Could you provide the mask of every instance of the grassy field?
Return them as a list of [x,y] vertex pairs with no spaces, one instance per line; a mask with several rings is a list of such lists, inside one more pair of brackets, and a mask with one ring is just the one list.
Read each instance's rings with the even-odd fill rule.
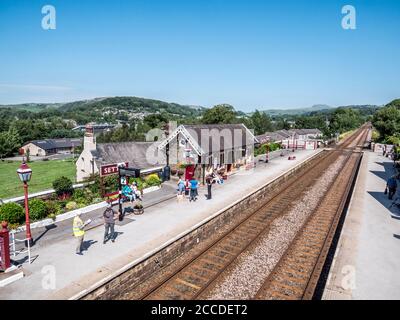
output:
[[[33,171],[30,183],[29,184],[29,191],[30,193],[42,191],[48,189],[52,189],[52,182],[57,178],[61,176],[65,176],[71,179],[75,184],[76,168],[74,159],[68,159],[66,160],[60,160],[42,161],[30,162],[29,165]],[[22,182],[20,181],[16,172],[21,163],[19,162],[0,162],[0,200],[23,195],[23,191]]]

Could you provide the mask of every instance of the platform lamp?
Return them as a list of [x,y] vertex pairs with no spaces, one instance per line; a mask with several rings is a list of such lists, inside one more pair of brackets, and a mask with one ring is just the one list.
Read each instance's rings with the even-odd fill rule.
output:
[[28,200],[28,182],[29,182],[31,178],[32,172],[31,168],[26,164],[24,158],[23,161],[19,168],[17,169],[17,173],[21,181],[24,185],[25,204],[26,226],[26,240],[25,245],[28,246],[32,246],[33,242],[30,229],[29,211]]

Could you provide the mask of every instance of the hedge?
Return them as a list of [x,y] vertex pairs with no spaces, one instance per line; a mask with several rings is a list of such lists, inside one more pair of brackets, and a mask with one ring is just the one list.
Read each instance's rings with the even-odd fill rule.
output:
[[46,204],[43,200],[39,199],[33,199],[29,201],[29,214],[31,219],[34,220],[38,220],[42,219],[46,217],[48,213],[48,210]]
[[20,223],[24,221],[25,215],[24,210],[22,206],[16,203],[10,202],[11,203],[7,203],[0,206],[0,221],[6,221],[11,224],[15,224]]

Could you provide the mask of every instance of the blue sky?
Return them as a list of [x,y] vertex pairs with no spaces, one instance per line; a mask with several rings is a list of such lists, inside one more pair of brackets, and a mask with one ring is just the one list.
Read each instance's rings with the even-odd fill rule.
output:
[[[31,102],[63,102],[96,97],[130,95],[196,105],[211,106],[218,103],[229,103],[242,110],[307,107],[316,104],[342,105],[355,104],[383,104],[400,96],[400,0],[354,0],[342,1],[330,0],[230,1],[214,0],[205,1],[189,0],[101,0],[69,1],[51,0],[0,0],[0,104]],[[52,4],[57,11],[57,29],[44,31],[41,26],[42,6]],[[349,4],[357,9],[357,30],[344,30],[341,25],[342,7]]]

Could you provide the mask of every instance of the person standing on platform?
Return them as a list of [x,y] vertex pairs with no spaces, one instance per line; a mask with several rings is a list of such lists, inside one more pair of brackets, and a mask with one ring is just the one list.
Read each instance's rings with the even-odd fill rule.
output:
[[190,181],[190,197],[189,201],[196,201],[197,199],[198,191],[197,193],[198,185],[198,181],[197,181],[194,176]]
[[85,232],[84,229],[85,225],[81,219],[81,214],[83,213],[79,210],[73,220],[73,233],[77,240],[76,254],[81,255],[82,255],[82,245],[84,237]]
[[114,230],[115,222],[114,217],[116,213],[112,208],[112,204],[110,202],[103,214],[105,230],[103,244],[105,244],[110,238],[112,242],[115,242],[115,228]]
[[185,183],[183,179],[181,177],[180,175],[179,180],[177,184],[178,188],[178,193],[179,195],[183,195],[185,188]]
[[397,183],[396,179],[400,178],[399,177],[398,175],[396,176],[392,176],[388,179],[386,189],[387,187],[388,192],[388,196],[389,200],[392,200],[394,195],[396,194],[397,188]]
[[207,188],[207,200],[211,200],[212,196],[212,188],[213,180],[211,176],[208,176],[206,180]]

